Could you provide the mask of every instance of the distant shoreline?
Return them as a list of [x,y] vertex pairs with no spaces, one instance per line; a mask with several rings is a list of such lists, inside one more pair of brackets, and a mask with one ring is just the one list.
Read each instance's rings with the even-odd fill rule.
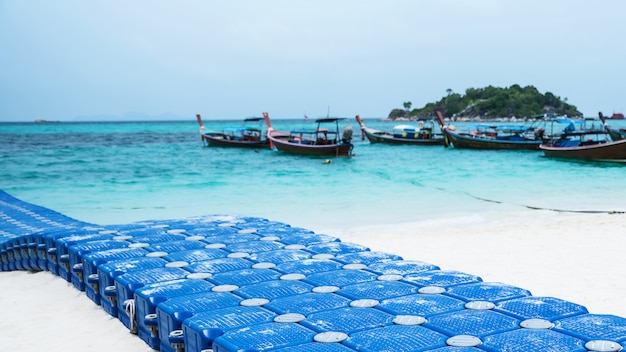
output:
[[[515,122],[532,122],[544,120],[544,118],[535,118],[531,117],[525,118],[507,117],[491,118],[487,119],[479,117],[449,117],[443,119],[447,122]],[[420,118],[397,118],[393,119],[388,117],[381,119],[381,121],[398,122],[409,122],[418,121]],[[586,117],[570,117],[564,116],[562,118],[583,119]],[[616,119],[606,118],[606,120],[614,120],[618,121],[622,119]],[[595,117],[589,117],[593,119],[598,119]],[[556,118],[560,118],[562,117],[553,117]],[[436,117],[431,117],[434,119]]]
[[[541,118],[518,118],[514,117],[506,118],[496,118],[488,119],[477,117],[454,117],[452,118],[444,118],[444,121],[449,122],[530,122],[544,120]],[[418,118],[398,118],[394,119],[386,118],[382,121],[399,122],[409,122],[418,121]]]

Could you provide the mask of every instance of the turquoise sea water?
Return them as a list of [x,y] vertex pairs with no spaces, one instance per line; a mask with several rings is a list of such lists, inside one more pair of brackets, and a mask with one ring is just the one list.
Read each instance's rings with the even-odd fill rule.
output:
[[[195,119],[174,122],[125,122],[36,124],[32,123],[0,123],[0,188],[21,199],[50,208],[80,220],[101,224],[123,223],[151,219],[169,219],[210,214],[244,215],[262,217],[312,229],[422,221],[449,222],[460,217],[484,214],[495,217],[527,210],[531,207],[568,211],[626,211],[626,166],[621,164],[556,160],[543,157],[541,151],[482,151],[420,146],[389,146],[362,141],[356,121],[349,120],[354,130],[355,158],[334,158],[329,165],[321,158],[290,155],[275,151],[206,147],[201,143]],[[272,125],[279,130],[303,127],[304,120],[275,120]],[[215,130],[238,125],[238,121],[204,121],[206,128]],[[390,129],[395,123],[372,120],[365,120],[368,127]],[[469,127],[471,123],[455,123],[458,129]]]

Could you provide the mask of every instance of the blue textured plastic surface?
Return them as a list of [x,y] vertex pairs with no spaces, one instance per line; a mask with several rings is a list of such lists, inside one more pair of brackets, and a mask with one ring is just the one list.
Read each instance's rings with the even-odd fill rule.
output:
[[571,336],[560,333],[556,331],[550,330],[519,329],[495,335],[484,337],[479,348],[492,352],[502,352],[500,351],[515,352],[544,351],[554,351],[583,352],[588,351],[584,347],[584,341]]
[[[62,246],[65,248],[57,248],[57,241],[62,238],[71,237],[78,235],[85,235],[92,234],[96,231],[91,225],[83,228],[69,229],[66,228],[43,232],[38,234],[39,239],[35,241],[43,245],[39,249],[44,253],[40,253],[46,261],[46,265],[50,271],[58,275],[59,259],[60,255],[67,255],[67,246]],[[19,248],[18,237],[15,241],[13,248],[15,249]],[[14,251],[13,256],[19,254]]]
[[[152,246],[156,245],[160,243],[167,243],[175,241],[181,241],[185,239],[184,235],[172,233],[167,233],[167,230],[161,229],[156,229],[149,228],[145,229],[138,229],[126,232],[122,232],[122,234],[132,237],[127,240],[132,243],[146,243]],[[152,247],[152,250],[155,251],[160,250],[159,248]]]
[[337,270],[341,269],[343,264],[332,260],[322,259],[305,259],[303,260],[293,261],[281,263],[277,265],[274,269],[280,271],[284,273],[299,273],[307,276],[316,273]]
[[333,293],[317,293],[314,292],[297,295],[273,299],[270,303],[266,304],[264,307],[280,314],[293,313],[297,313],[305,315],[316,312],[340,308],[348,307],[351,301],[350,299]]
[[336,260],[347,264],[360,264],[371,265],[375,263],[400,260],[404,259],[401,256],[389,253],[377,251],[368,251],[364,252],[360,252],[341,254],[335,257]]
[[0,238],[0,244],[4,243],[3,239],[21,236],[38,231],[42,229],[57,227],[64,227],[64,228],[81,226],[87,223],[76,220],[49,209],[30,203],[21,200],[12,196],[4,191],[0,190],[0,209],[5,216],[2,217],[2,223],[3,231]]
[[448,337],[440,333],[428,329],[421,326],[410,326],[390,325],[392,326],[381,327],[363,331],[353,334],[343,343],[348,346],[356,350],[368,352],[381,351],[423,351],[423,350],[446,346],[446,341]]
[[610,315],[586,314],[567,318],[555,321],[555,325],[554,330],[586,340],[607,340],[619,342],[626,340],[626,318]]
[[211,311],[224,308],[239,306],[242,300],[240,297],[228,292],[204,292],[204,293],[175,297],[163,302],[158,305],[156,311],[158,322],[158,337],[161,345],[165,344],[165,349],[170,348],[169,339],[169,335],[172,331],[182,329],[182,324],[184,320],[202,312]]
[[248,268],[252,267],[254,263],[244,258],[219,258],[217,259],[209,260],[192,263],[185,267],[185,269],[191,272],[202,273],[208,273],[215,274],[219,273],[226,272]]
[[249,254],[254,253],[272,251],[280,249],[286,245],[275,241],[271,241],[255,240],[257,241],[245,242],[233,243],[226,246],[224,250],[231,252],[244,252]]
[[514,286],[500,283],[490,282],[474,282],[476,283],[465,284],[451,287],[446,290],[446,294],[459,299],[467,301],[488,301],[494,303],[505,300],[508,300],[532,295],[530,291]]
[[171,298],[201,293],[210,292],[215,285],[205,280],[181,279],[180,280],[168,281],[147,285],[135,291],[134,295],[137,320],[138,336],[154,349],[158,349],[160,342],[158,335],[158,320],[156,316],[156,309],[157,305]]
[[[44,251],[40,251],[39,239],[39,234],[30,234],[23,237],[27,238],[26,244],[27,248],[24,259],[33,270],[46,270],[47,266],[46,262],[39,257],[39,253],[45,253]],[[1,258],[0,261],[1,264]]]
[[151,257],[139,257],[130,259],[116,260],[103,264],[98,267],[98,283],[99,291],[101,298],[101,305],[104,311],[115,317],[118,317],[118,301],[117,290],[115,286],[115,279],[127,273],[135,271],[144,271],[150,269],[163,267],[168,263],[161,258]]
[[213,346],[214,352],[231,352],[242,351],[251,352],[262,351],[297,345],[312,342],[315,332],[295,323],[278,323],[272,322],[234,330],[227,331],[215,340]]
[[438,286],[447,288],[451,286],[471,283],[480,282],[483,280],[478,276],[457,271],[449,270],[432,270],[425,272],[405,275],[405,280],[420,286]]
[[530,296],[499,302],[493,310],[507,314],[522,320],[529,319],[543,319],[552,321],[572,316],[585,314],[589,311],[583,306],[564,300],[552,297],[546,297]]
[[139,271],[128,272],[120,276],[115,279],[115,289],[117,297],[118,319],[129,329],[136,324],[133,320],[134,319],[126,310],[130,301],[134,300],[134,291],[149,284],[186,278],[190,273],[179,268],[166,268],[156,268]]
[[308,314],[306,320],[299,323],[315,331],[319,332],[332,331],[343,332],[350,335],[356,332],[364,330],[393,324],[395,316],[374,308],[359,308],[348,307],[317,312]]
[[329,343],[311,342],[293,346],[292,346],[271,350],[274,352],[337,352],[351,352],[356,351],[348,347],[339,343]]
[[[70,231],[69,232],[63,231],[47,238],[46,237],[47,248],[48,246],[47,253],[48,266],[51,271],[59,276],[59,270],[62,266],[65,276],[69,271],[69,256],[67,248],[57,248],[56,241],[57,239],[74,235],[77,232]],[[17,262],[21,257],[19,250],[19,237],[11,240],[11,244],[8,248],[9,261]],[[84,230],[79,233],[90,233],[90,231]]]
[[417,293],[419,287],[398,281],[368,281],[370,282],[365,282],[342,287],[337,293],[340,295],[356,300],[357,299],[376,299],[381,300],[395,297],[408,295]]
[[34,253],[34,248],[36,248],[35,240],[32,234],[27,234],[15,239],[14,240],[13,253],[14,253],[16,261],[20,266],[26,270],[37,270],[37,261],[30,258]]
[[[57,240],[62,238],[74,236],[80,234],[86,234],[93,233],[94,231],[93,227],[89,226],[84,227],[74,228],[65,228],[53,229],[36,233],[39,238],[36,242],[44,245],[46,250],[55,249],[50,254],[56,256],[57,252],[56,243]],[[46,256],[48,260],[53,259],[47,255],[49,253],[46,253]]]
[[429,317],[427,322],[423,326],[440,332],[448,336],[463,335],[468,335],[478,337],[519,329],[520,320],[489,310],[466,310],[454,311]]
[[245,298],[263,298],[271,300],[281,297],[283,297],[311,292],[313,286],[300,281],[280,280],[275,280],[244,286],[239,288],[233,293]]
[[189,241],[184,239],[182,240],[167,242],[161,242],[152,244],[144,249],[148,251],[155,252],[165,252],[169,254],[167,255],[173,256],[172,253],[204,248],[207,244],[201,241]]
[[282,274],[272,269],[258,268],[245,268],[237,270],[219,273],[215,274],[210,280],[220,285],[224,285],[228,284],[242,286],[273,280],[277,280]]
[[247,242],[258,240],[260,236],[253,234],[243,234],[237,233],[237,231],[233,229],[220,229],[221,234],[210,235],[210,234],[205,237],[204,242],[211,244],[219,243],[222,244],[229,244]]
[[241,222],[238,225],[238,227],[244,230],[254,229],[255,231],[263,236],[274,235],[297,233],[307,230],[298,228],[282,222],[275,221],[271,221],[267,219],[258,218],[254,217],[243,217]]
[[83,254],[83,270],[85,277],[97,273],[98,267],[108,262],[145,256],[149,253],[141,248],[131,248],[126,247],[122,248],[117,248],[109,250],[95,252]]
[[[64,277],[66,280],[71,281],[76,288],[82,291],[84,290],[84,279],[82,276],[82,256],[91,252],[102,251],[119,248],[126,248],[130,245],[127,241],[110,240],[99,240],[101,241],[86,242],[70,246],[68,252],[69,258],[68,262],[63,261],[63,265],[59,266],[59,276]],[[80,269],[76,270],[72,270],[77,263],[81,265]],[[66,274],[64,271],[65,269],[69,271]],[[76,275],[71,274],[80,274],[80,276]]]
[[349,253],[371,251],[368,247],[358,244],[347,242],[325,242],[323,243],[315,244],[307,246],[307,250],[313,253],[318,254],[330,254],[337,255]]
[[309,232],[302,232],[300,231],[283,235],[280,236],[280,242],[286,244],[300,244],[306,246],[323,243],[332,242],[340,242],[339,238],[332,236],[321,234],[316,234],[311,231],[306,230]]
[[275,250],[255,253],[250,256],[250,260],[257,262],[268,262],[276,264],[287,262],[298,261],[308,259],[314,254],[301,250],[278,249],[280,250]]
[[211,248],[204,248],[207,244],[203,242],[195,242],[190,245],[194,246],[198,246],[198,248],[172,252],[170,248],[166,250],[169,254],[162,258],[166,260],[172,262],[179,261],[183,261],[191,264],[192,263],[209,260],[221,258],[225,258],[229,253],[219,249]]
[[318,286],[326,286],[330,285],[335,286],[342,287],[358,283],[369,281],[374,281],[379,276],[373,273],[361,270],[345,270],[337,270],[317,273],[307,276],[306,281]]
[[423,351],[426,352],[479,352],[484,351],[484,350],[474,347],[465,347],[445,346],[447,347],[443,347],[434,349],[430,349]]
[[[250,307],[236,306],[226,308],[213,310],[209,312],[200,313],[184,320],[182,327],[184,339],[185,352],[199,352],[203,350],[211,348],[214,340],[226,331],[238,328],[264,323],[272,322],[276,314],[264,308],[254,306]],[[161,346],[161,351],[166,351],[171,348]]]
[[[265,350],[294,352],[323,351],[526,351],[617,351],[626,344],[626,317],[590,314],[583,306],[552,297],[534,297],[525,289],[499,283],[483,282],[477,275],[441,269],[434,265],[417,261],[405,261],[393,254],[372,251],[361,245],[342,242],[334,237],[260,218],[214,215],[175,220],[150,220],[129,224],[100,226],[77,221],[44,208],[23,202],[0,191],[0,270],[49,270],[70,281],[96,303],[99,298],[104,311],[114,312],[127,328],[135,329],[148,346],[170,352],[186,349],[197,351],[211,347],[218,351],[252,352]],[[205,324],[185,333],[186,323]],[[195,333],[194,342],[184,340]]]
[[107,263],[107,262],[127,259],[144,257],[148,252],[140,248],[120,248],[111,250],[88,253],[83,256],[83,276],[85,279],[85,292],[88,297],[97,304],[100,304],[101,299],[100,288],[100,281],[98,275],[98,267]]
[[373,263],[368,266],[368,270],[379,274],[394,275],[407,275],[419,273],[431,270],[439,270],[440,268],[435,265],[419,261],[411,260],[413,261],[405,260],[396,260],[392,261],[387,261],[383,262]]
[[86,230],[86,231],[76,234],[64,237],[57,238],[55,241],[55,245],[57,249],[58,256],[70,253],[69,252],[69,247],[75,245],[86,242],[100,241],[113,239],[114,235],[109,233],[101,234],[99,230]]
[[377,308],[388,312],[392,314],[401,315],[415,315],[427,317],[452,311],[456,311],[465,309],[465,302],[459,300],[454,298],[441,295],[414,294],[383,300],[381,301]]

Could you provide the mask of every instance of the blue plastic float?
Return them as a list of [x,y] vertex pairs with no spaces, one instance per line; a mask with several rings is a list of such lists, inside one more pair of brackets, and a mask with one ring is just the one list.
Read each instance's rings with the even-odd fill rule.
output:
[[2,271],[23,270],[47,270],[60,276],[121,322],[121,326],[136,334],[153,349],[168,352],[232,352],[279,351],[283,352],[412,351],[452,352],[469,351],[621,351],[626,345],[626,319],[618,316],[590,314],[584,306],[553,297],[534,297],[528,290],[500,283],[485,282],[478,276],[458,271],[442,270],[435,265],[418,261],[406,261],[394,254],[373,251],[362,245],[343,242],[335,237],[260,218],[217,215],[165,221],[145,221],[129,224],[103,226],[82,222],[45,208],[22,201],[0,190],[0,267]]

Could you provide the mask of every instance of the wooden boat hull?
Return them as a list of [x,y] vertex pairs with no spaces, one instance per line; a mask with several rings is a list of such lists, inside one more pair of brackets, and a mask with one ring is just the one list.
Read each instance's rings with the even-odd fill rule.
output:
[[222,134],[201,134],[203,140],[208,146],[227,147],[250,148],[255,149],[270,148],[269,140],[264,139],[257,141],[231,140],[227,138]]
[[555,147],[547,145],[541,145],[541,149],[546,157],[564,158],[573,159],[608,161],[615,161],[626,162],[626,140],[620,140],[616,141],[585,146],[569,147]]
[[444,145],[444,136],[426,139],[416,139],[402,138],[394,137],[393,134],[386,132],[365,127],[363,126],[362,131],[370,142],[371,143],[383,143],[387,144],[410,145]]
[[353,147],[351,143],[319,145],[311,145],[295,143],[289,141],[289,135],[285,135],[284,133],[280,133],[277,137],[276,134],[270,134],[268,138],[273,146],[279,151],[288,153],[297,154],[321,156],[351,156]]
[[500,150],[538,150],[542,142],[541,140],[532,140],[516,141],[495,139],[491,139],[475,137],[469,134],[459,133],[444,127],[444,134],[448,140],[448,144],[452,144],[454,148]]

